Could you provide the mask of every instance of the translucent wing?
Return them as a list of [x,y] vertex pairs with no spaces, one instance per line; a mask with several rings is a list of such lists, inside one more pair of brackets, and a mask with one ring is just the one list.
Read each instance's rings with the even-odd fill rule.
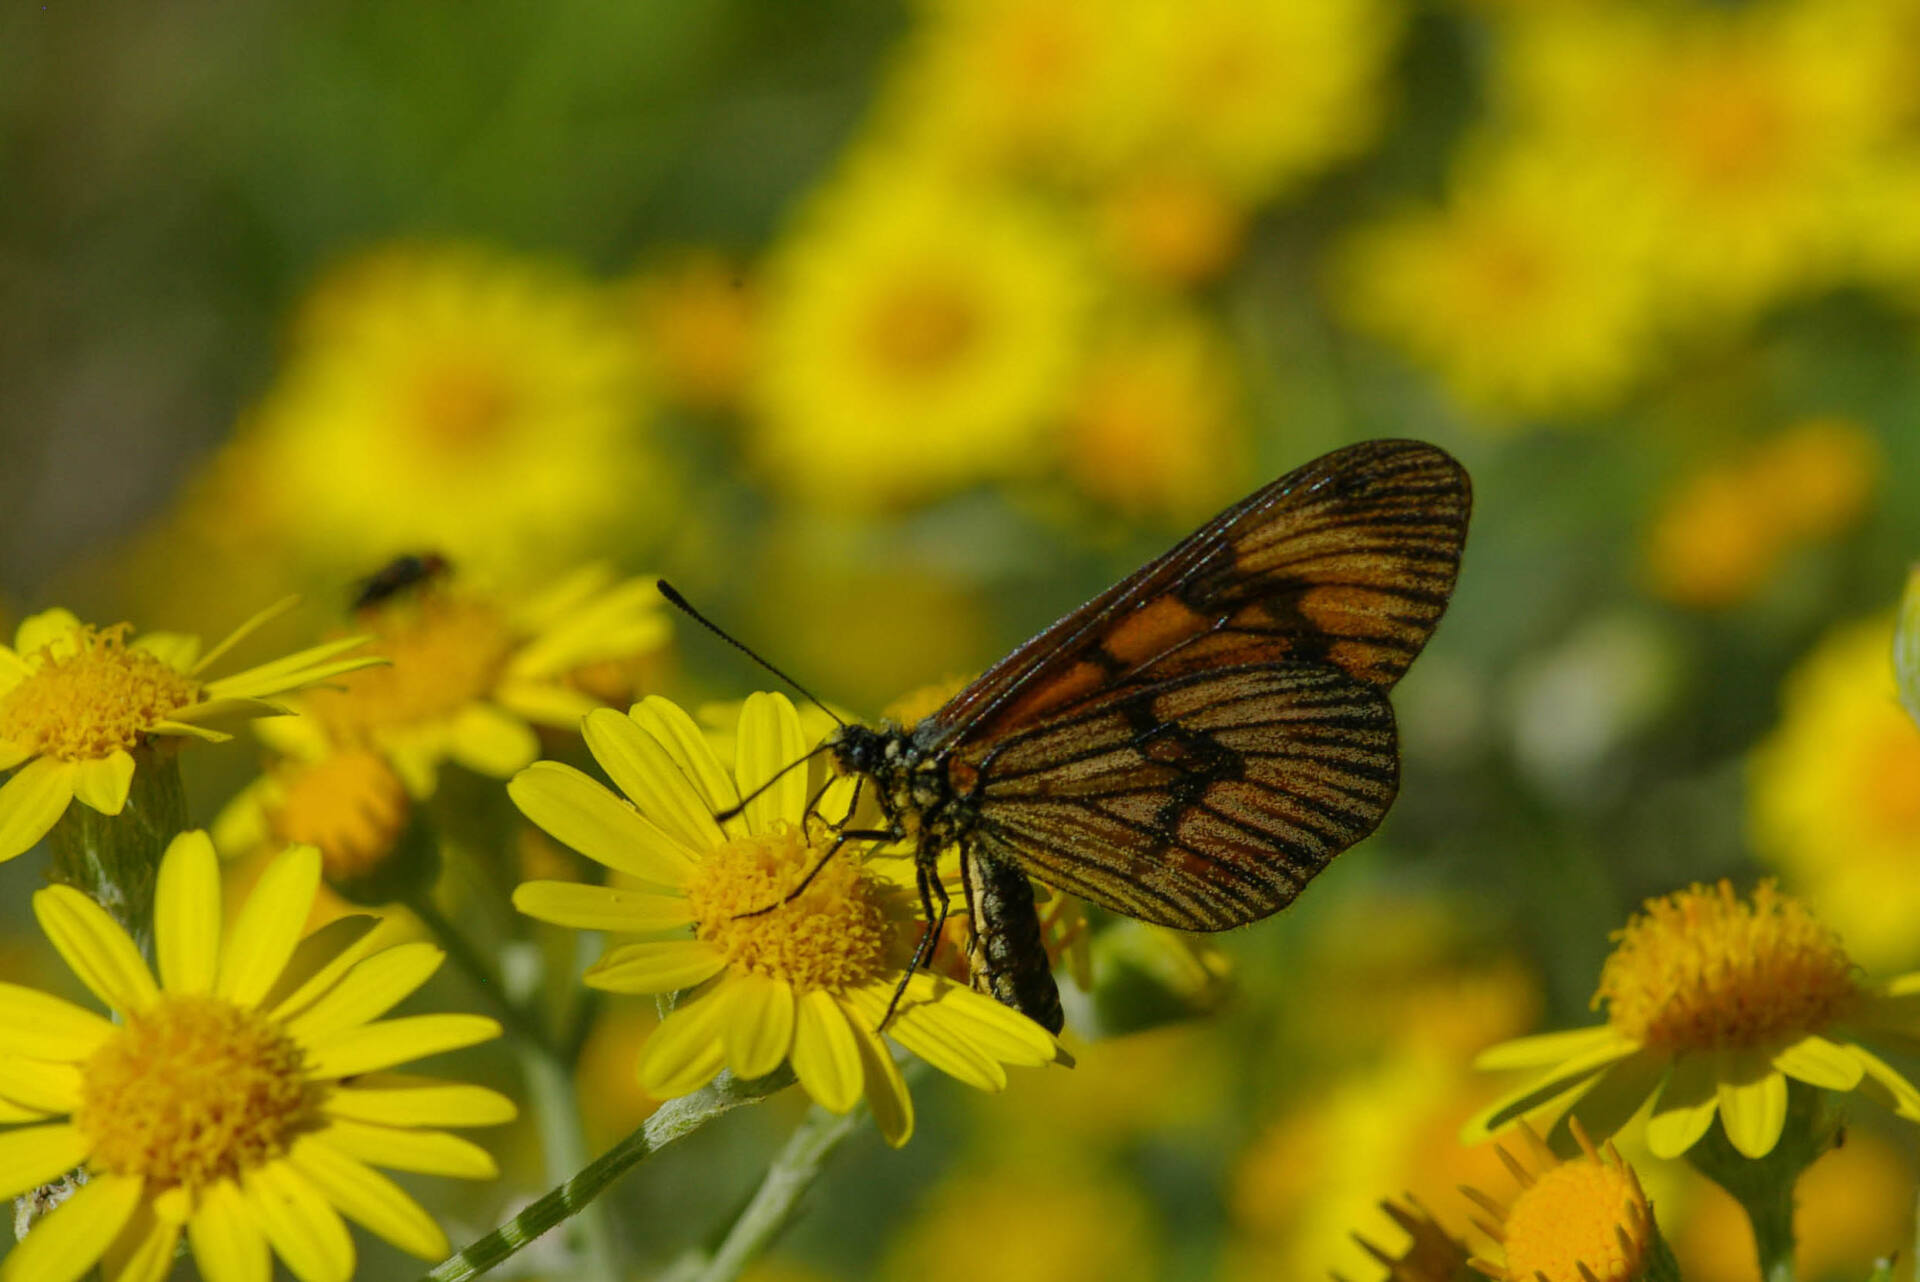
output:
[[1396,795],[1398,768],[1393,713],[1382,690],[1330,666],[1284,662],[1218,668],[1108,691],[1079,701],[1073,711],[1005,735],[977,768],[975,840],[990,854],[1020,864],[1035,876],[1119,913],[1184,930],[1220,930],[1258,919],[1284,907],[1333,856],[1373,830]]

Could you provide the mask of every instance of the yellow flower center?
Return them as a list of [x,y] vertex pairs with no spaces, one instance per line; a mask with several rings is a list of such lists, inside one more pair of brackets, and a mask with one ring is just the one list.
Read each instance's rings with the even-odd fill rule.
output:
[[366,874],[391,853],[408,820],[410,807],[404,785],[383,757],[365,749],[347,749],[313,763],[285,768],[277,774],[282,796],[268,814],[268,826],[277,843],[310,843],[321,850],[327,879],[338,884]]
[[826,852],[805,840],[797,830],[783,823],[775,832],[734,838],[707,856],[686,889],[697,936],[721,948],[730,967],[783,980],[799,990],[856,988],[882,972],[893,937],[893,925],[882,904],[882,886],[867,876],[847,850],[832,857],[797,898],[786,899]]
[[319,1087],[305,1078],[302,1053],[295,1043],[261,1015],[216,997],[168,994],[147,1010],[132,1016],[83,1066],[80,1104],[73,1121],[92,1143],[91,1165],[103,1171],[196,1189],[261,1165],[284,1152],[296,1132],[316,1122]]
[[360,669],[336,679],[345,689],[314,691],[309,706],[335,743],[360,744],[373,732],[399,727],[411,727],[444,719],[492,692],[517,641],[501,613],[486,603],[431,593],[416,600],[397,604],[378,621],[376,637],[365,652],[388,657],[391,665]]
[[26,660],[35,669],[0,700],[0,739],[67,762],[106,758],[116,750],[134,748],[155,725],[200,699],[199,685],[147,651],[126,646],[130,625],[121,624],[102,629],[85,624],[70,635],[71,647],[48,645]]
[[1895,840],[1920,831],[1920,732],[1897,710],[1885,719],[1879,731],[1858,749],[1864,767],[1858,777],[1860,813]]
[[949,282],[930,279],[911,287],[904,286],[878,304],[871,318],[870,343],[883,368],[906,378],[922,378],[938,374],[958,360],[976,341],[983,325],[973,293]]
[[1779,894],[1769,881],[1755,890],[1751,906],[1740,901],[1724,879],[1716,888],[1697,887],[1646,903],[1646,911],[1614,935],[1617,945],[1604,966],[1594,1004],[1607,1003],[1609,1023],[1624,1036],[1646,1046],[1670,1051],[1766,1047],[1825,1027],[1844,1012],[1856,994],[1851,963],[1836,937],[1796,900]]
[[1650,1214],[1644,1195],[1625,1166],[1584,1157],[1551,1168],[1518,1195],[1506,1214],[1503,1228],[1506,1276],[1531,1282],[1628,1282],[1641,1276],[1649,1235]]
[[515,407],[515,394],[499,370],[478,359],[446,362],[423,370],[414,388],[413,419],[425,437],[455,456],[467,449],[489,446],[502,432]]

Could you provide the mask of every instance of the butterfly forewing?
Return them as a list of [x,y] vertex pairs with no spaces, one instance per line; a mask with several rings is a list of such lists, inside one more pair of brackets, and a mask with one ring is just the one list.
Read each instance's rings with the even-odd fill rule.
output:
[[1386,698],[1377,688],[1321,665],[1285,662],[1193,673],[1088,700],[1073,712],[1006,736],[980,770],[976,839],[1000,858],[1013,860],[1041,879],[1122,914],[1184,930],[1217,930],[1256,920],[1282,908],[1337,853],[1372,831],[1393,799],[1397,784],[1394,722]]
[[1290,473],[1232,507],[1161,557],[1025,643],[916,729],[916,738],[930,749],[988,740],[1035,723],[1123,680],[1150,674],[1156,679],[1228,665],[1288,659],[1323,663],[1383,689],[1393,684],[1426,642],[1452,591],[1468,520],[1471,490],[1464,470],[1443,450],[1417,441],[1373,441],[1333,452]]

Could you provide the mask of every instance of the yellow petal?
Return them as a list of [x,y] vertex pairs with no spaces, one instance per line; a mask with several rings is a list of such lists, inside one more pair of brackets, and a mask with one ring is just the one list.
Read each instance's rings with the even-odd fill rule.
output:
[[57,997],[24,986],[0,983],[0,1054],[14,1054],[40,1059],[76,1062],[89,1058],[114,1031],[114,1026],[104,1018]]
[[275,602],[244,621],[196,662],[189,674],[196,674],[222,657],[243,640],[266,624],[285,615],[297,606],[299,600],[298,596],[287,596]]
[[1844,1092],[1854,1090],[1859,1084],[1864,1071],[1861,1061],[1846,1048],[1817,1035],[1809,1034],[1774,1055],[1772,1065],[1788,1076],[1817,1087]]
[[1484,1071],[1497,1071],[1554,1065],[1596,1052],[1603,1046],[1627,1044],[1609,1024],[1595,1027],[1562,1031],[1525,1037],[1497,1044],[1479,1053],[1473,1060],[1473,1068]]
[[643,813],[688,851],[707,851],[721,844],[725,837],[705,800],[660,742],[629,717],[605,708],[590,714],[582,724],[582,733],[591,754],[620,789]]
[[854,1012],[849,1012],[849,1026],[861,1054],[865,1095],[881,1136],[890,1147],[901,1148],[911,1137],[914,1125],[913,1105],[905,1083],[889,1052],[878,1036],[861,1023]]
[[33,908],[43,930],[75,974],[100,999],[118,1011],[130,1013],[144,1010],[158,995],[156,984],[141,954],[126,932],[95,902],[71,887],[56,884],[34,893]]
[[496,1125],[513,1120],[518,1111],[513,1101],[498,1092],[480,1086],[401,1074],[368,1074],[341,1084],[327,1094],[320,1107],[329,1116],[388,1126],[457,1127]]
[[798,996],[791,1062],[801,1085],[814,1100],[834,1113],[845,1113],[860,1100],[864,1079],[859,1045],[848,1026],[848,1017],[831,995],[819,989]]
[[[388,660],[378,655],[359,655],[336,658],[365,643],[366,637],[348,637],[320,644],[229,676],[206,682],[202,689],[208,699],[261,699],[307,687],[333,676],[367,667],[388,664]],[[203,671],[215,655],[211,655],[197,666]]]
[[242,1180],[242,1192],[274,1251],[301,1282],[348,1282],[354,1269],[355,1253],[349,1233],[339,1215],[314,1185],[287,1161],[279,1160],[249,1169]]
[[309,845],[294,845],[273,860],[264,871],[243,906],[223,947],[215,992],[244,1007],[254,1006],[273,988],[299,942],[319,887],[322,863],[318,849]]
[[520,772],[508,784],[509,794],[526,817],[557,840],[605,866],[659,886],[682,887],[693,866],[689,849],[584,773],[562,763],[542,761]]
[[[1559,1152],[1557,1141],[1576,1119],[1596,1145],[1624,1129],[1641,1111],[1649,1111],[1672,1066],[1669,1052],[1644,1050],[1610,1066],[1578,1092],[1578,1096],[1547,1138]],[[1565,1136],[1568,1144],[1578,1147],[1570,1133]]]
[[36,669],[9,646],[0,645],[0,696],[9,692]]
[[1708,1129],[1718,1108],[1718,1094],[1714,1058],[1710,1053],[1694,1053],[1678,1058],[1657,1100],[1647,1125],[1646,1134],[1649,1150],[1660,1158],[1677,1158],[1693,1146]]
[[454,719],[450,731],[450,753],[454,760],[478,773],[495,778],[506,779],[539,757],[539,743],[536,734],[524,721],[491,704],[475,702],[461,709]]
[[458,1178],[491,1179],[497,1175],[497,1165],[486,1150],[467,1140],[442,1131],[403,1127],[388,1127],[335,1119],[317,1134],[323,1141],[360,1161],[392,1169]]
[[1753,1160],[1765,1157],[1778,1141],[1786,1116],[1788,1093],[1785,1075],[1761,1060],[1750,1063],[1729,1064],[1717,1086],[1719,1114],[1723,1128],[1736,1150]]
[[612,949],[582,975],[584,984],[607,992],[667,993],[693,987],[722,972],[726,966],[725,956],[714,945],[699,939],[637,942]]
[[380,1017],[423,985],[439,967],[446,955],[438,946],[421,940],[384,949],[355,965],[332,989],[285,1025],[290,1033],[308,1045],[321,1042]]
[[1908,1120],[1920,1122],[1920,1092],[1910,1080],[1866,1048],[1851,1044],[1847,1049],[1861,1064],[1864,1075],[1860,1088],[1862,1093],[1891,1109],[1899,1116]]
[[[0,772],[9,771],[34,755],[34,750],[26,745],[0,737]],[[0,688],[0,697],[4,697],[5,691]]]
[[75,798],[104,815],[118,815],[124,809],[135,767],[133,756],[124,750],[116,749],[106,757],[90,759],[75,763],[73,790]]
[[541,881],[524,883],[513,892],[513,903],[520,912],[540,920],[581,930],[595,930],[613,933],[640,933],[688,926],[694,921],[688,900],[680,895],[665,895],[569,882]]
[[389,1068],[402,1062],[461,1048],[500,1036],[500,1025],[490,1018],[464,1014],[431,1014],[405,1017],[358,1026],[337,1035],[307,1044],[309,1075],[320,1078],[337,1078]]
[[76,1064],[27,1059],[10,1055],[0,1057],[0,1094],[5,1100],[44,1114],[69,1114],[80,1106],[82,1073]]
[[807,803],[807,771],[794,765],[808,753],[797,713],[785,695],[758,691],[748,696],[741,709],[736,740],[736,774],[742,794],[751,797],[744,810],[749,831],[756,833],[771,832],[777,824],[797,824],[801,819]]
[[642,1045],[637,1074],[644,1089],[657,1098],[669,1098],[691,1092],[707,1084],[725,1063],[724,1021],[729,1008],[722,994],[723,983],[691,999],[670,1013]]
[[8,860],[31,849],[57,822],[73,799],[76,771],[72,764],[41,755],[24,765],[0,787],[0,861]]
[[24,658],[30,658],[38,651],[50,645],[56,647],[56,653],[70,653],[72,648],[72,636],[81,626],[80,621],[68,610],[57,607],[26,617],[17,628],[14,650]]
[[5,1257],[6,1282],[72,1282],[91,1269],[139,1205],[144,1183],[138,1177],[98,1176],[75,1191],[67,1201],[40,1221]]
[[308,1134],[295,1142],[288,1159],[341,1212],[393,1246],[422,1259],[435,1260],[449,1254],[449,1244],[443,1231],[418,1203],[394,1182],[319,1137]]
[[1554,1066],[1494,1100],[1462,1128],[1461,1142],[1471,1145],[1487,1139],[1504,1126],[1557,1096],[1590,1082],[1613,1064],[1633,1053],[1636,1048],[1631,1042],[1616,1038],[1603,1042],[1596,1042],[1591,1049]]
[[192,829],[175,837],[168,846],[158,873],[155,903],[155,951],[161,982],[167,991],[180,995],[211,992],[218,966],[222,907],[219,861],[207,832]]
[[783,1064],[792,1046],[795,1018],[793,989],[786,983],[763,975],[743,974],[724,986],[723,993],[730,1006],[722,1027],[728,1063],[737,1077],[750,1080],[766,1075]]
[[181,1225],[157,1216],[149,1199],[143,1199],[127,1223],[104,1251],[100,1267],[104,1282],[163,1282],[171,1270],[181,1234]]
[[149,632],[136,639],[129,648],[149,653],[178,672],[185,674],[191,672],[198,659],[200,651],[200,639],[194,635],[174,632]]
[[[698,796],[702,811],[710,816],[739,804],[740,795],[733,779],[719,760],[705,734],[691,717],[674,702],[654,694],[642,700],[630,710],[630,719],[659,743]],[[745,824],[732,823],[725,826],[730,834],[745,832]]]
[[69,1122],[26,1127],[0,1132],[0,1197],[13,1197],[58,1178],[79,1164],[91,1151],[91,1141]]
[[[939,1026],[1001,1063],[1033,1067],[1051,1063],[1063,1054],[1057,1039],[1037,1022],[989,997],[952,981],[922,972],[914,975],[895,1013],[895,1023]],[[892,992],[889,984],[885,999],[891,1001]]]
[[602,704],[577,690],[538,680],[510,678],[502,682],[493,693],[494,700],[503,708],[529,722],[571,732],[577,731],[582,719]]
[[301,940],[277,984],[260,1003],[276,1021],[286,1022],[324,996],[340,979],[362,960],[389,944],[402,930],[391,921],[362,913],[336,919]]
[[188,1223],[188,1236],[196,1263],[206,1282],[270,1282],[271,1258],[266,1238],[254,1213],[235,1183],[222,1179],[204,1189]]

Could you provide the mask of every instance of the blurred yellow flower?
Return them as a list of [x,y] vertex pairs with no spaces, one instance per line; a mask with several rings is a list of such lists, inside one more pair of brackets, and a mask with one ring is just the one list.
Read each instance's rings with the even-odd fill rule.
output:
[[1504,419],[1588,412],[1604,408],[1625,394],[1653,361],[1642,239],[1632,220],[1603,205],[1586,175],[1528,152],[1495,158],[1477,154],[1457,176],[1446,208],[1403,213],[1353,234],[1335,259],[1331,283],[1336,303],[1352,324],[1397,344],[1439,376],[1454,397],[1469,408]]
[[1405,14],[1393,0],[1323,0],[1310,4],[1277,4],[1264,0],[1125,0],[1113,17],[1122,45],[1117,102],[1128,115],[1119,125],[1128,167],[1156,168],[1172,162],[1212,178],[1244,201],[1262,202],[1371,144],[1386,112],[1386,80]]
[[586,713],[602,705],[569,680],[577,670],[603,661],[647,654],[664,647],[671,629],[664,604],[651,577],[617,581],[604,565],[589,565],[564,576],[535,593],[517,597],[477,592],[444,581],[358,613],[355,623],[371,632],[370,652],[392,662],[301,698],[297,707],[314,724],[267,728],[261,736],[286,755],[312,761],[314,729],[335,749],[370,748],[387,757],[415,796],[432,795],[440,763],[449,760],[486,775],[504,779],[539,755],[536,725],[572,730]]
[[628,286],[634,315],[639,327],[644,362],[657,378],[662,395],[674,403],[696,411],[733,410],[741,404],[756,360],[756,339],[758,291],[745,266],[713,251],[693,252],[637,274]]
[[1166,309],[1117,321],[1092,345],[1066,406],[1061,446],[1063,467],[1080,489],[1131,516],[1161,516],[1179,521],[1202,518],[1245,490],[1248,450],[1242,429],[1233,357],[1224,337],[1193,312]]
[[[1793,1229],[1796,1278],[1868,1278],[1875,1260],[1893,1256],[1913,1240],[1915,1166],[1902,1150],[1864,1126],[1852,1126],[1843,1143],[1830,1149],[1800,1175],[1793,1185]],[[1705,1184],[1677,1221],[1668,1216],[1668,1203],[1656,1198],[1663,1224],[1687,1282],[1750,1282],[1761,1275],[1751,1225],[1741,1206],[1718,1185]]]
[[[664,1099],[699,1089],[726,1067],[740,1078],[759,1078],[789,1062],[805,1091],[826,1108],[844,1114],[865,1096],[885,1140],[905,1144],[914,1127],[911,1098],[879,1029],[903,981],[903,966],[922,931],[906,859],[877,859],[838,846],[819,815],[845,812],[853,795],[852,779],[828,780],[818,757],[804,770],[787,770],[811,749],[792,704],[781,694],[750,696],[741,711],[732,767],[722,763],[691,718],[667,700],[650,697],[625,715],[602,708],[585,719],[586,744],[626,801],[571,767],[544,761],[516,775],[508,790],[528,818],[559,840],[644,887],[632,890],[567,882],[528,882],[514,893],[515,906],[532,917],[573,928],[648,936],[612,949],[586,973],[586,984],[609,991],[684,994],[641,1051],[639,1081],[650,1094]],[[922,971],[913,974],[884,1029],[887,1035],[940,1070],[983,1090],[1004,1089],[1007,1065],[1042,1066],[1060,1052],[1047,1031],[990,998]]]
[[1746,1157],[1761,1158],[1775,1148],[1786,1117],[1789,1078],[1835,1092],[1859,1091],[1920,1123],[1920,1090],[1856,1039],[1875,1036],[1899,1042],[1920,1034],[1920,974],[1869,987],[1855,979],[1855,965],[1834,935],[1801,904],[1763,881],[1747,904],[1724,881],[1653,899],[1615,937],[1593,1003],[1609,1021],[1600,1027],[1523,1038],[1488,1049],[1475,1062],[1483,1070],[1533,1069],[1535,1077],[1495,1101],[1465,1128],[1464,1138],[1475,1143],[1534,1109],[1564,1111],[1605,1137],[1652,1104],[1645,1132],[1649,1151],[1664,1159],[1684,1154],[1718,1118],[1731,1144]]
[[296,317],[284,366],[237,442],[253,462],[249,480],[273,511],[296,559],[335,573],[375,563],[398,547],[433,546],[464,567],[506,576],[539,576],[594,548],[614,529],[655,534],[667,526],[674,486],[663,483],[640,434],[648,409],[641,391],[639,348],[608,297],[560,266],[465,246],[395,246],[346,263],[320,284]]
[[1861,519],[1873,491],[1881,465],[1877,441],[1864,427],[1845,419],[1817,417],[1787,428],[1740,456],[1707,467],[1680,481],[1661,500],[1646,538],[1645,561],[1652,588],[1662,598],[1697,609],[1725,606],[1749,599],[1767,583],[1788,553],[1806,541],[1833,537]]
[[402,778],[383,755],[367,747],[335,748],[312,717],[291,717],[270,734],[277,754],[257,779],[242,789],[222,810],[211,829],[217,848],[225,858],[240,858],[264,848],[298,844],[313,846],[321,852],[325,881],[332,887],[350,887],[375,875],[395,851],[412,815],[412,802]]
[[342,658],[367,639],[353,637],[319,645],[217,680],[203,678],[204,671],[257,629],[293,605],[291,600],[258,613],[203,656],[198,638],[178,633],[148,633],[129,642],[130,624],[102,628],[84,624],[65,609],[51,609],[23,620],[11,648],[0,646],[0,770],[15,770],[0,791],[0,861],[27,851],[54,826],[75,798],[102,814],[118,815],[125,806],[136,767],[136,753],[170,737],[222,741],[232,737],[209,724],[226,719],[275,717],[288,711],[277,697],[383,661],[368,651]]
[[1035,472],[1045,456],[1043,432],[1062,401],[1077,352],[1090,285],[1076,241],[1038,208],[1005,193],[945,179],[900,157],[871,156],[816,196],[769,265],[754,451],[759,464],[780,483],[805,495],[830,495],[836,505],[906,501],[992,477]]
[[1597,208],[1608,217],[1647,221],[1662,291],[1659,310],[1665,320],[1719,322],[1796,290],[1832,279],[1843,262],[1846,205],[1891,131],[1894,114],[1885,86],[1862,70],[1876,56],[1873,28],[1848,21],[1852,6],[1776,3],[1668,10],[1618,5],[1546,6],[1517,21],[1493,98],[1512,116],[1523,145],[1566,158],[1594,177],[1607,193]]
[[172,841],[159,869],[155,916],[157,978],[130,938],[91,899],[57,885],[34,894],[34,914],[74,973],[119,1017],[114,1022],[35,990],[0,984],[0,1066],[4,1069],[8,1196],[19,1195],[84,1164],[89,1179],[6,1256],[0,1275],[7,1282],[70,1282],[100,1263],[108,1282],[150,1282],[167,1274],[184,1230],[201,1273],[212,1282],[265,1278],[273,1253],[306,1282],[347,1282],[356,1252],[341,1213],[405,1252],[431,1260],[449,1251],[445,1234],[411,1196],[369,1164],[485,1180],[497,1172],[486,1151],[437,1127],[502,1124],[516,1113],[511,1101],[485,1088],[385,1072],[397,1063],[490,1040],[501,1031],[493,1020],[467,1014],[378,1018],[425,983],[443,959],[440,950],[419,942],[376,951],[368,935],[310,969],[290,967],[319,879],[319,858],[311,848],[295,847],[280,855],[224,932],[218,862],[205,833],[188,832]]
[[1152,285],[1183,287],[1202,283],[1220,275],[1238,254],[1246,232],[1247,210],[1216,181],[1175,169],[1153,170],[1143,168],[1114,181],[1099,193],[1096,217],[1109,259],[1122,271]]
[[1477,1224],[1498,1243],[1497,1258],[1475,1257],[1473,1267],[1498,1282],[1634,1282],[1647,1276],[1660,1245],[1650,1203],[1635,1172],[1611,1145],[1598,1152],[1576,1122],[1572,1130],[1580,1146],[1579,1156],[1562,1161],[1528,1125],[1520,1124],[1525,1160],[1500,1152],[1522,1188],[1504,1204],[1475,1189],[1463,1190],[1490,1218]]
[[1790,674],[1783,688],[1781,723],[1751,754],[1748,775],[1749,830],[1757,854],[1789,877],[1845,939],[1850,953],[1863,964],[1877,969],[1912,964],[1920,955],[1914,923],[1920,915],[1920,730],[1899,705],[1890,652],[1896,629],[1885,616],[1834,629]]
[[1116,1177],[1063,1151],[1052,1154],[1044,1164],[1011,1164],[956,1174],[928,1191],[917,1214],[902,1227],[888,1247],[879,1274],[890,1282],[1056,1282],[1070,1278],[1098,1279],[1102,1282],[1142,1282],[1162,1276],[1152,1208],[1142,1194]]

